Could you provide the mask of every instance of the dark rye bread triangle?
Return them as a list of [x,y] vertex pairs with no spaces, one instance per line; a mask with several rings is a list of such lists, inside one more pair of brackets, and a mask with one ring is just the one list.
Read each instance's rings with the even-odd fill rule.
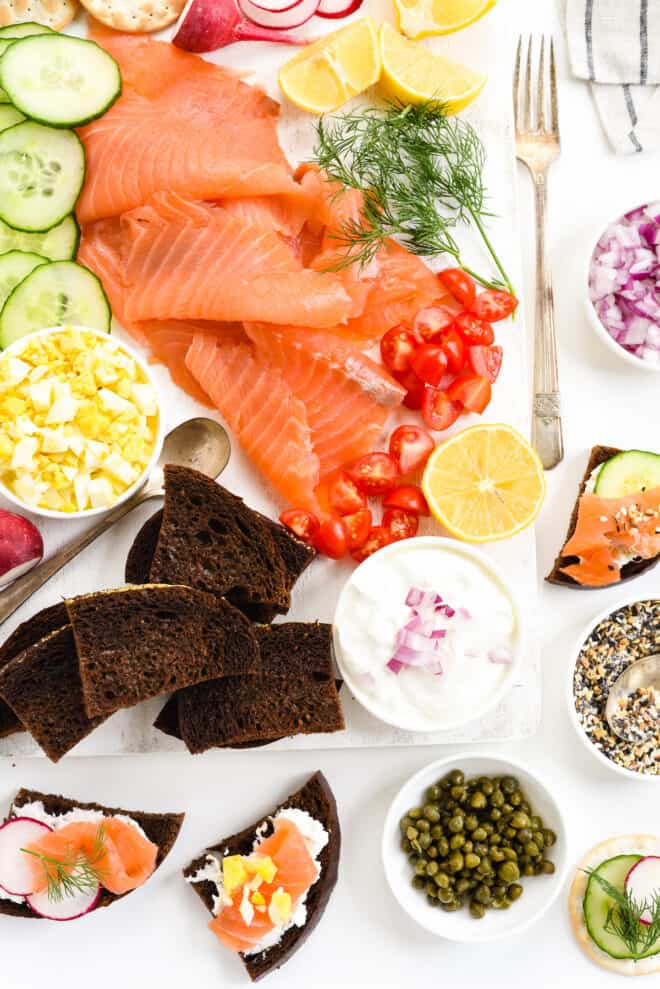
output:
[[[341,847],[341,832],[334,795],[323,773],[317,771],[300,790],[290,796],[268,815],[239,833],[226,838],[210,848],[183,871],[187,879],[204,867],[208,853],[215,853],[219,856],[251,853],[257,833],[265,837],[273,832],[272,818],[282,809],[296,808],[305,811],[322,823],[329,836],[328,843],[319,855],[320,876],[307,893],[307,919],[303,928],[293,927],[286,931],[279,943],[259,954],[247,956],[240,953],[241,959],[252,981],[257,981],[282,966],[304,943],[320,921],[337,881]],[[190,884],[210,913],[213,914],[213,897],[217,890],[212,882],[206,880]]]
[[190,469],[167,465],[165,469],[165,490],[164,513],[150,571],[150,582],[187,584],[200,590],[225,597],[237,606],[268,604],[277,607],[280,613],[286,613],[290,605],[286,568],[269,528],[258,513],[253,511],[240,499],[206,476]]
[[[40,611],[19,625],[0,647],[0,671],[16,656],[29,646],[33,645],[45,636],[68,623],[68,616],[65,604],[61,601]],[[17,716],[5,702],[0,699],[0,737],[5,737],[19,731],[24,730]]]
[[[658,557],[645,560],[633,560],[623,565],[620,570],[620,580],[614,581],[612,585],[601,585],[601,589],[580,584],[569,575],[562,572],[562,568],[575,564],[579,562],[578,557],[563,556],[560,551],[551,571],[545,579],[551,583],[578,589],[591,590],[602,589],[602,586],[612,586],[633,578],[645,572],[655,566],[658,561]],[[562,546],[566,544],[573,535],[577,524],[579,499],[585,492],[587,483],[594,470],[623,451],[617,448],[602,446],[596,446],[592,449],[573,509],[569,524],[568,531]]]
[[[158,846],[156,869],[160,866],[177,840],[185,815],[181,813],[151,813],[107,807],[96,803],[84,803],[57,795],[48,794],[26,789],[20,789],[15,797],[8,816],[20,816],[21,807],[34,802],[42,802],[47,813],[52,814],[62,814],[73,809],[89,810],[102,812],[107,816],[123,815],[131,818],[140,826],[150,841]],[[12,903],[0,899],[0,914],[36,919],[42,919],[26,906]],[[117,895],[103,889],[97,909],[101,907],[107,907],[130,893]]]
[[332,626],[321,623],[285,623],[256,629],[262,662],[260,675],[225,678],[188,688],[178,693],[178,727],[182,739],[191,753],[200,753],[214,747],[243,747],[296,734],[325,733],[342,730],[345,726],[333,670]]
[[142,585],[84,595],[66,602],[75,637],[86,710],[90,716],[105,714],[207,679],[253,672],[260,662],[255,635],[246,617],[225,601],[189,587],[173,585]]
[[56,762],[104,721],[105,716],[89,717],[86,711],[74,637],[70,626],[66,626],[46,636],[11,660],[0,673],[0,694],[51,761]]
[[[149,574],[162,522],[163,513],[161,509],[147,520],[137,534],[128,554],[125,571],[125,582],[132,584],[141,584],[149,582]],[[316,550],[296,537],[289,529],[279,523],[259,515],[269,529],[285,565],[287,577],[287,590],[291,590],[301,575],[316,556]],[[252,604],[242,603],[241,608],[254,622],[270,622],[280,612],[277,604]]]

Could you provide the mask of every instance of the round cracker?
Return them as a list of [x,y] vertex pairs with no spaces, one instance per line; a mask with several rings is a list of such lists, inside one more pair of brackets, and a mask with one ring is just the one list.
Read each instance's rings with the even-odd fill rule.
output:
[[178,19],[183,10],[186,0],[81,0],[83,7],[97,20],[106,26],[119,31],[135,33],[142,33],[158,31],[168,26]]
[[74,19],[80,8],[77,0],[0,0],[0,28],[24,22],[35,22],[46,26],[56,31],[62,30]]
[[589,934],[584,917],[583,902],[589,877],[583,870],[596,868],[606,860],[622,854],[660,855],[660,838],[652,835],[622,835],[605,840],[591,849],[579,864],[578,869],[569,891],[569,914],[572,930],[581,948],[592,961],[607,970],[620,975],[633,976],[652,974],[660,971],[660,953],[639,961],[613,958],[596,945]]

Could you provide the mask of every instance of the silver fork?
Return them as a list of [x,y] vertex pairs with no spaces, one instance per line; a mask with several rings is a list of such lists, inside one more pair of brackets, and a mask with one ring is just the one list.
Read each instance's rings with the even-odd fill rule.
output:
[[531,36],[528,43],[525,70],[522,74],[523,40],[521,36],[517,49],[513,87],[517,158],[526,165],[534,181],[536,221],[536,296],[532,441],[546,470],[553,468],[562,460],[564,454],[561,417],[552,279],[547,246],[547,179],[549,167],[560,156],[560,143],[556,67],[553,39],[549,44],[549,71],[546,70],[546,40],[542,37],[535,86],[533,86],[533,48]]

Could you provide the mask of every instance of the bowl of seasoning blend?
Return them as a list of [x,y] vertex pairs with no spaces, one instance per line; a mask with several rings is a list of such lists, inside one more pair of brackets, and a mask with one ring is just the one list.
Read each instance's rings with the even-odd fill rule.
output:
[[567,699],[570,718],[580,739],[591,754],[601,765],[623,777],[660,784],[660,717],[658,692],[652,689],[641,688],[633,692],[618,708],[615,715],[616,733],[612,729],[605,716],[605,709],[609,693],[620,676],[635,661],[660,652],[660,598],[629,598],[597,615],[581,633],[572,652],[568,672]]

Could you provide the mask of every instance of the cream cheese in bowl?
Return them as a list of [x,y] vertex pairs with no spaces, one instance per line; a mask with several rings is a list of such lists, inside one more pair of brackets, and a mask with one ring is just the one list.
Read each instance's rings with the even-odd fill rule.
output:
[[341,671],[352,693],[377,718],[410,731],[433,731],[454,728],[474,720],[497,703],[511,685],[522,647],[521,615],[506,579],[482,552],[432,535],[393,543],[365,561],[354,573],[341,593],[334,619],[335,650]]

